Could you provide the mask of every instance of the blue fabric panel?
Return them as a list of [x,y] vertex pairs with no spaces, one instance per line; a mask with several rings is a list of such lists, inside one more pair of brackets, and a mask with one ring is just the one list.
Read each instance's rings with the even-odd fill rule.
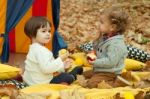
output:
[[67,45],[62,37],[58,32],[59,20],[60,6],[60,0],[52,0],[52,7],[53,21],[55,30],[53,38],[53,49],[52,50],[55,58],[56,57],[58,56],[58,52],[60,49],[67,48]]
[[61,37],[63,36],[59,36],[61,35],[57,32],[59,31],[55,31],[53,38],[53,54],[55,58],[58,56],[58,52],[60,49],[67,48],[67,46],[63,38]]
[[52,10],[53,16],[53,22],[55,29],[56,31],[59,25],[59,19],[60,15],[59,17],[60,9],[60,0],[52,0],[52,8],[53,12]]

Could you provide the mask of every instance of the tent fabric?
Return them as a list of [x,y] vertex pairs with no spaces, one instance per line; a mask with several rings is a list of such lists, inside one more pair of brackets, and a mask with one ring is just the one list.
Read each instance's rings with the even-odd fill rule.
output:
[[[46,10],[47,11],[48,0],[43,0],[41,3],[41,0],[36,0],[32,6],[32,16],[46,16],[47,14]],[[41,7],[39,9],[39,6],[43,6]]]
[[32,8],[31,10],[32,7],[29,8],[29,9],[23,17],[19,22],[14,29],[11,30],[9,34],[9,38],[10,52],[24,53],[27,52],[28,46],[30,43],[30,41],[26,36],[24,32],[24,25],[27,20],[32,16]]
[[67,48],[67,45],[64,40],[61,36],[58,31],[59,21],[60,6],[60,0],[53,0],[52,5],[53,18],[53,22],[54,24],[55,30],[53,38],[53,51],[52,49],[55,58],[56,57],[58,56],[58,51],[63,48]]
[[[52,7],[48,5],[51,5],[51,3],[52,5],[51,0],[35,0],[32,5],[23,17],[16,26],[9,34],[10,50],[12,52],[23,53],[27,53],[29,48],[29,44],[31,43],[30,39],[25,35],[24,30],[24,26],[26,22],[30,17],[35,16],[43,16],[48,18],[52,25],[51,27],[52,29],[52,35],[53,37],[54,29],[52,15]],[[52,47],[52,39],[47,45],[46,43],[46,47],[50,49],[51,51]],[[13,42],[15,43],[12,43]]]
[[0,20],[1,18],[0,26],[0,46],[1,44],[0,49],[0,56],[2,51],[3,42],[4,38],[3,40],[3,35],[5,31],[5,26],[6,20],[5,22],[6,18],[6,12],[7,4],[7,0],[1,0],[0,5]]
[[6,11],[7,3],[6,5],[7,1],[8,0],[1,0],[0,5],[0,20],[1,18],[0,27],[0,34],[3,34],[5,31],[5,25],[6,15]]
[[58,31],[56,31],[54,32],[53,43],[54,41],[53,46],[53,54],[55,58],[58,56],[58,52],[59,50],[65,48],[63,49],[67,48],[67,46],[65,42],[64,41],[64,40],[60,35]]
[[[23,17],[18,24],[11,32],[9,36],[10,36],[9,39],[10,37],[10,47],[11,47],[10,50],[11,52],[15,52],[26,53],[28,48],[29,43],[30,45],[30,40],[25,36],[24,29],[24,25],[27,20],[34,15],[34,16],[39,15],[41,14],[45,16],[46,15],[45,12],[46,14],[45,7],[46,9],[45,2],[46,1],[48,0],[44,0],[44,3],[42,3],[42,7],[39,7],[39,8],[43,9],[44,6],[44,11],[41,11],[37,13],[35,10],[41,10],[39,9],[38,9],[39,4],[41,3],[39,1],[41,0],[35,0],[33,3],[32,7],[30,7],[30,8]],[[15,42],[13,43],[11,43],[11,42]]]
[[[54,36],[55,33],[56,36],[56,38],[60,38],[61,37],[61,40],[59,40],[59,44],[58,42],[58,39],[53,40],[53,39],[47,44],[46,43],[46,47],[52,50],[54,44],[51,43],[56,43],[56,47],[58,44],[64,45],[64,44],[65,43],[61,44],[63,39],[59,34],[60,33],[56,32],[57,29],[59,24],[59,10],[57,10],[57,14],[54,14],[53,16],[53,10],[57,8],[59,5],[60,8],[60,0],[59,2],[56,0],[56,3],[55,0],[31,0],[27,1],[27,0],[1,0],[0,3],[0,5],[4,5],[4,1],[6,6],[4,9],[6,9],[6,10],[11,9],[11,11],[9,10],[9,13],[7,16],[9,18],[8,15],[10,16],[11,14],[14,15],[12,19],[11,17],[9,20],[7,18],[7,25],[3,23],[3,28],[8,25],[10,26],[6,28],[8,29],[0,29],[1,32],[0,33],[6,34],[1,36],[3,36],[4,37],[0,37],[0,40],[4,38],[5,36],[5,45],[4,49],[7,49],[4,51],[3,49],[3,56],[7,56],[2,59],[4,60],[8,60],[9,55],[9,51],[19,53],[27,53],[29,48],[29,46],[31,42],[29,38],[25,35],[24,30],[24,26],[26,22],[30,17],[35,16],[43,16],[48,18],[52,25],[51,26],[52,31],[51,29],[52,39]],[[32,2],[32,5],[28,5],[28,9],[25,10],[25,7],[27,7],[27,4],[19,3],[22,5],[15,4],[19,2],[23,2],[26,3],[24,1],[31,4]],[[3,11],[3,13],[4,14],[0,13],[5,19],[6,20],[6,12],[7,11]],[[13,10],[19,11],[14,13],[16,13],[17,14],[12,13],[15,11]],[[22,7],[17,9],[16,6],[20,7]],[[58,15],[57,18],[54,16]],[[0,43],[2,45],[1,43],[3,43],[1,40]],[[61,49],[60,45],[58,48]],[[55,5],[52,4],[55,2]],[[5,20],[4,22],[6,23],[6,21]],[[13,8],[10,7],[14,6],[13,7]],[[19,12],[20,10],[22,12]],[[0,17],[2,19],[1,15]],[[17,18],[14,18],[15,16]],[[14,1],[15,3],[12,2]],[[12,22],[14,23],[9,23]],[[58,49],[56,52],[57,53]],[[56,5],[57,7],[55,7]],[[23,11],[22,9],[23,7]],[[9,43],[9,47],[8,45]],[[54,49],[56,49],[55,47]],[[4,13],[5,12],[5,15]],[[58,24],[55,24],[56,23]]]
[[9,56],[9,41],[8,34],[10,30],[11,32],[11,29],[15,27],[18,22],[22,17],[28,9],[32,4],[33,0],[7,0],[7,7],[6,18],[6,22],[5,33],[3,37],[4,37],[4,41],[2,53],[1,57],[1,61],[2,63],[7,62],[8,62]]
[[52,10],[53,14],[53,21],[55,28],[56,31],[59,25],[59,20],[60,6],[60,0],[53,0],[52,3],[52,8],[53,12]]

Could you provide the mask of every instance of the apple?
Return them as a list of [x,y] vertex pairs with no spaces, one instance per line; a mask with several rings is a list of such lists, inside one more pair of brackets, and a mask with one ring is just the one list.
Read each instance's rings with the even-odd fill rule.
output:
[[69,51],[65,49],[61,49],[59,52],[59,55],[62,55],[68,52]]
[[87,54],[87,60],[90,61],[95,61],[97,57],[95,54],[96,53],[91,53]]

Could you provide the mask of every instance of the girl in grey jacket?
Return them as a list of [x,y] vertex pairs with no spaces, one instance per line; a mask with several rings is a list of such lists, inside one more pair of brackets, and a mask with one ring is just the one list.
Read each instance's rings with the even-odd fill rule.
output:
[[127,15],[121,8],[117,7],[111,7],[106,9],[101,13],[100,18],[100,32],[97,41],[94,42],[94,48],[96,51],[97,59],[93,61],[89,61],[89,63],[93,65],[93,71],[88,71],[84,73],[85,78],[87,78],[88,79],[87,86],[91,88],[96,87],[97,87],[98,83],[99,83],[104,80],[106,83],[107,81],[109,85],[113,86],[117,86],[117,82],[115,82],[116,78],[116,75],[120,74],[122,70],[124,67],[124,61],[127,55],[127,48],[124,42],[124,38],[123,33],[124,33],[126,29],[128,16]]

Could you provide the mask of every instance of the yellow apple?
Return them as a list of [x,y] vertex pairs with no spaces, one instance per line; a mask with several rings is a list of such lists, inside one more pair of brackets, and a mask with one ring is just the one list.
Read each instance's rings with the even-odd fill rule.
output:
[[60,54],[58,55],[62,55],[68,52],[66,49],[61,49],[58,53]]

